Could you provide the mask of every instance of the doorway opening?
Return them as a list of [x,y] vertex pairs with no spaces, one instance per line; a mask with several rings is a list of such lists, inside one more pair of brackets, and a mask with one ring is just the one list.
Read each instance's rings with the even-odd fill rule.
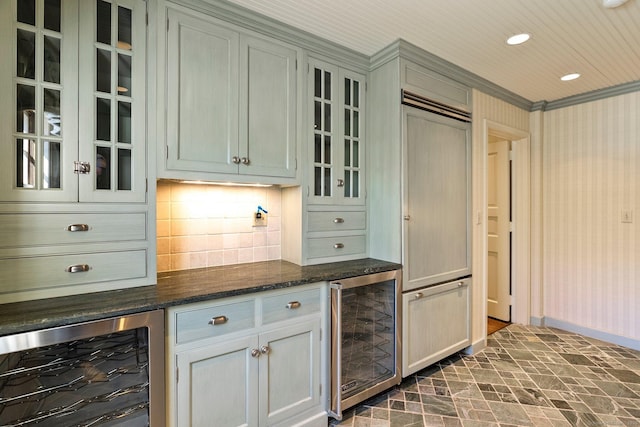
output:
[[483,233],[484,237],[484,266],[483,289],[488,332],[497,330],[511,323],[529,324],[530,312],[530,231],[530,145],[528,133],[486,120],[485,125],[485,144],[486,154],[484,206],[486,210]]

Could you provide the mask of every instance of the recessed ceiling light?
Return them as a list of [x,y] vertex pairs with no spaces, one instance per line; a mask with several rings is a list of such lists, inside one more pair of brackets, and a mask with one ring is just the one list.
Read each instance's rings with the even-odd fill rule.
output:
[[522,33],[522,34],[513,35],[507,39],[507,44],[512,45],[516,45],[521,44],[525,42],[530,39],[530,35],[526,33]]
[[562,76],[561,79],[563,81],[569,81],[574,80],[580,77],[580,74],[578,73],[573,73]]

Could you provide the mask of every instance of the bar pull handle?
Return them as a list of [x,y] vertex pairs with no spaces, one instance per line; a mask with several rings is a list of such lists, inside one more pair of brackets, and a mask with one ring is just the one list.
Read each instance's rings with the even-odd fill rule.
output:
[[302,304],[298,301],[291,301],[293,302],[289,302],[286,306],[287,309],[298,309],[301,305]]
[[344,244],[342,243],[337,243],[333,245],[335,249],[340,249],[344,248]]
[[213,317],[208,323],[208,324],[213,325],[221,325],[227,323],[229,319],[225,316],[223,315],[221,316]]
[[89,231],[89,227],[88,224],[72,224],[67,227],[67,231],[72,232],[84,232]]
[[87,264],[76,264],[78,265],[73,265],[69,266],[66,268],[66,272],[73,273],[87,272],[92,268]]
[[334,223],[339,224],[344,223],[344,219],[339,217],[338,217],[333,220]]

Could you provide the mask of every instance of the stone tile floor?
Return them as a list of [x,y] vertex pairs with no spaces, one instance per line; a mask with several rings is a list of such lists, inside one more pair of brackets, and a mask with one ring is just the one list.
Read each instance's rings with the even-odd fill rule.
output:
[[488,337],[488,347],[474,355],[457,354],[404,379],[400,385],[345,412],[342,421],[330,419],[330,426],[376,427],[425,426],[455,427],[568,426],[640,426],[640,352],[557,329],[512,324]]

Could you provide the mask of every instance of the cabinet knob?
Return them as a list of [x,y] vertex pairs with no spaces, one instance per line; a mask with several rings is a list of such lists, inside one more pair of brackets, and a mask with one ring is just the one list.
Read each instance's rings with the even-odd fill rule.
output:
[[72,273],[88,272],[91,268],[88,264],[79,264],[77,265],[72,265],[67,267],[66,270],[67,272]]
[[463,287],[464,285],[464,281],[463,283],[462,281],[458,283],[458,287]]
[[339,224],[344,223],[344,219],[338,217],[333,220],[334,223]]
[[410,215],[406,215],[402,218],[406,221],[409,221],[411,219]]
[[265,345],[260,348],[260,353],[263,354],[269,354],[270,350],[271,350],[269,346],[268,346]]
[[67,231],[74,232],[84,232],[89,231],[89,226],[86,224],[72,224],[67,227]]
[[221,325],[227,323],[229,319],[225,316],[224,315],[222,316],[213,317],[208,323],[208,324],[213,325]]
[[337,243],[333,245],[335,249],[340,249],[344,248],[344,244],[342,243]]
[[255,348],[251,350],[251,356],[255,358],[257,358],[261,355],[260,350],[259,350]]
[[248,165],[250,164],[250,160],[248,158],[244,157],[243,156],[240,160],[240,162],[244,165]]
[[415,294],[415,299],[419,299],[423,297],[423,293],[419,292],[420,293]]
[[289,302],[286,306],[287,309],[296,309],[300,307],[301,305],[302,304],[298,301],[291,301],[293,302]]
[[235,164],[239,164],[240,162],[240,158],[237,156],[233,156],[232,158],[232,162]]

